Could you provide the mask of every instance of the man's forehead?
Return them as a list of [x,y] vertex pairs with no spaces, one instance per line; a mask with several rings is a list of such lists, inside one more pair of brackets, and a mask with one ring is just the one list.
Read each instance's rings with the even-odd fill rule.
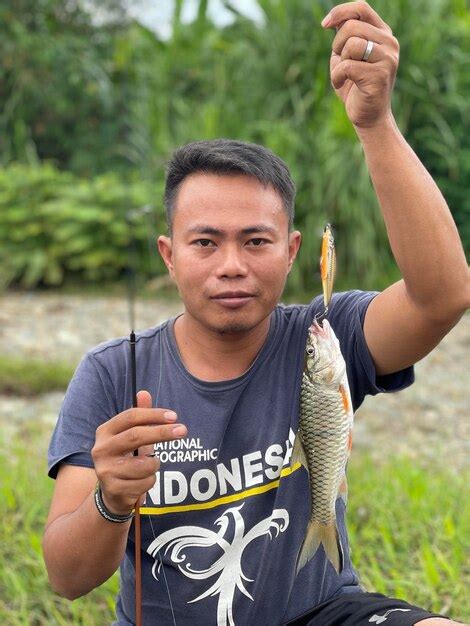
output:
[[270,228],[275,230],[283,227],[286,217],[281,196],[273,187],[264,185],[252,177],[242,176],[223,176],[198,174],[190,176],[184,180],[177,196],[175,204],[174,219],[183,230],[194,232],[208,232],[215,229],[229,231],[260,232]]
[[183,180],[178,191],[175,204],[177,208],[210,208],[235,202],[238,206],[250,208],[254,206],[281,207],[283,203],[280,194],[270,185],[265,185],[254,177],[243,175],[222,175],[197,173],[190,175]]
[[225,210],[215,211],[211,210],[189,211],[185,209],[177,209],[174,218],[174,226],[178,232],[186,236],[201,234],[219,236],[243,236],[253,234],[276,236],[285,231],[287,221],[287,217],[282,209],[275,208],[271,211],[265,211],[256,212],[243,210],[230,212]]

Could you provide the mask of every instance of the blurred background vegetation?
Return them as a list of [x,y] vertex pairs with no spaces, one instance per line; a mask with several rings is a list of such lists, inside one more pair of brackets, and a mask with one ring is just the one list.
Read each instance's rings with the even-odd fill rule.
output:
[[[163,38],[129,16],[125,0],[100,3],[100,21],[77,0],[3,0],[0,9],[1,46],[0,65],[0,279],[2,286],[63,286],[71,283],[108,285],[123,278],[128,261],[126,250],[130,239],[125,213],[146,205],[147,213],[134,217],[138,272],[143,281],[167,272],[156,251],[149,255],[149,240],[166,230],[162,200],[165,162],[176,146],[202,138],[228,137],[265,144],[287,161],[297,185],[296,226],[303,232],[304,244],[287,286],[290,294],[310,293],[318,278],[319,240],[325,221],[334,224],[340,265],[337,288],[381,289],[400,277],[392,257],[383,222],[356,134],[329,82],[328,64],[333,33],[320,28],[320,21],[333,4],[327,0],[258,0],[262,20],[254,22],[225,1],[224,6],[233,13],[233,23],[217,27],[208,16],[208,0],[199,0],[195,21],[186,24],[182,19],[183,0],[175,2],[170,38]],[[373,6],[390,25],[401,43],[401,58],[392,107],[401,129],[444,193],[468,252],[470,245],[470,14],[465,0],[377,0]]]
[[[260,143],[272,149],[288,163],[298,189],[295,226],[303,232],[303,247],[287,283],[286,296],[301,302],[319,291],[318,261],[320,239],[324,224],[331,221],[335,229],[339,269],[335,289],[381,289],[400,278],[357,137],[329,82],[329,59],[333,34],[319,27],[322,19],[335,3],[330,0],[256,0],[262,20],[254,21],[238,11],[232,2],[219,0],[234,17],[230,25],[216,25],[210,17],[209,0],[193,0],[197,16],[188,24],[183,18],[184,0],[176,0],[169,34],[165,38],[132,17],[128,0],[55,0],[2,0],[0,7],[0,289],[113,290],[122,288],[129,263],[134,264],[142,286],[167,273],[153,245],[155,235],[166,232],[163,198],[165,163],[176,147],[193,140],[226,137]],[[352,460],[350,477],[356,486],[350,505],[350,537],[354,547],[353,558],[368,588],[409,599],[462,620],[470,616],[468,546],[470,517],[467,474],[457,475],[436,463],[433,472],[403,458],[385,459],[380,469],[364,455]],[[400,128],[445,195],[468,253],[470,246],[470,15],[466,0],[373,0],[371,4],[392,28],[401,45],[401,60],[393,98],[393,110]],[[0,622],[11,626],[63,624],[101,625],[110,622],[118,583],[117,576],[85,598],[71,604],[49,591],[41,555],[40,540],[53,486],[45,471],[46,448],[51,426],[42,424],[40,415],[28,420],[20,414],[14,436],[7,418],[0,423],[0,562]],[[0,393],[29,398],[55,389],[64,390],[75,364],[0,356]]]

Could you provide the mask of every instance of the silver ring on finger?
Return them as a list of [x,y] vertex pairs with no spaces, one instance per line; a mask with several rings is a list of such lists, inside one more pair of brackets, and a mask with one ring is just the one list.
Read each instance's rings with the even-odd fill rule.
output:
[[374,46],[374,42],[369,40],[367,40],[367,45],[365,51],[361,60],[367,62],[372,52]]

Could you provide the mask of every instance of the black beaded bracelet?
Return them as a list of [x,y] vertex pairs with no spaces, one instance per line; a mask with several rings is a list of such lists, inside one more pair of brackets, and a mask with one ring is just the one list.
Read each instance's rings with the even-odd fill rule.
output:
[[116,523],[123,523],[128,521],[134,517],[134,511],[128,514],[124,515],[120,515],[113,513],[107,509],[103,501],[102,496],[101,487],[98,481],[96,485],[94,493],[94,500],[97,508],[102,517],[111,522]]

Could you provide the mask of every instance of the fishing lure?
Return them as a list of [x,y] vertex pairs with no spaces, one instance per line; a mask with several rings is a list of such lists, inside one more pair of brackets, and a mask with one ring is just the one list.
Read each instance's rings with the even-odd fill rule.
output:
[[327,312],[329,303],[331,299],[336,270],[336,258],[334,238],[332,232],[331,226],[328,222],[324,229],[322,240],[320,263],[320,273],[322,282],[324,305],[325,309],[324,316]]
[[323,312],[316,314],[314,319],[318,324],[322,325],[323,321],[327,316],[329,304],[333,293],[333,287],[336,271],[336,256],[334,238],[332,232],[331,226],[328,222],[324,228],[321,247],[320,266],[320,274],[322,282],[324,308]]

